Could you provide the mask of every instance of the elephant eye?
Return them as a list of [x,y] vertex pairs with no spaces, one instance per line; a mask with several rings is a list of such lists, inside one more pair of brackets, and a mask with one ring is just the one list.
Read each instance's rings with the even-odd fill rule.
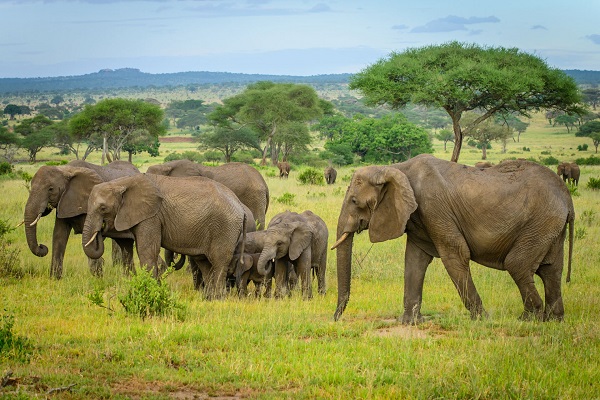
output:
[[354,197],[353,196],[351,200],[354,205],[358,205],[358,202],[356,198]]

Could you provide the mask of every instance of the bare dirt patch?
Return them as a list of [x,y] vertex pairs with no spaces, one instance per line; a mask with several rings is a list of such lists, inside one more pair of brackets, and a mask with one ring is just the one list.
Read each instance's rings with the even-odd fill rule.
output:
[[194,138],[190,137],[170,136],[167,137],[161,137],[160,136],[159,141],[163,143],[189,143],[194,142]]
[[205,399],[218,400],[238,400],[247,397],[249,393],[219,393],[197,390],[192,387],[181,385],[171,382],[150,382],[133,379],[113,384],[111,388],[112,394],[124,395],[132,399],[141,399],[153,396],[163,396],[171,399],[184,400],[201,400]]

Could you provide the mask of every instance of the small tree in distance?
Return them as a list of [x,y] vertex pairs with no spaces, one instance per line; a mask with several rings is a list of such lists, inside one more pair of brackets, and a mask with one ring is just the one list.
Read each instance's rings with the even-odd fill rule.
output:
[[575,136],[580,137],[590,137],[592,140],[595,147],[595,152],[598,153],[598,147],[600,144],[600,121],[594,120],[595,121],[590,121],[581,126],[579,130],[576,132]]
[[[456,42],[409,49],[401,53],[394,52],[353,76],[349,88],[361,91],[370,105],[386,104],[394,108],[401,108],[411,103],[432,107],[443,108],[451,118],[455,140],[451,161],[458,161],[463,138],[480,123],[499,113],[514,113],[528,117],[530,112],[545,109],[561,110],[569,114],[581,114],[585,111],[580,104],[582,100],[575,81],[560,70],[548,67],[544,61],[533,55],[522,52],[515,48],[494,48]],[[460,121],[464,113],[473,110],[484,110],[480,116],[468,124]]]

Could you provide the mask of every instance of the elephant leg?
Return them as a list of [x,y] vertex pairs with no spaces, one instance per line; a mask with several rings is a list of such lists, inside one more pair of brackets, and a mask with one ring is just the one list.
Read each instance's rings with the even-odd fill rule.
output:
[[139,260],[140,260],[140,266],[144,268],[148,271],[152,272],[154,278],[158,280],[160,278],[159,273],[159,265],[157,261],[159,259],[160,251],[160,241],[156,241],[146,240],[143,238],[136,237],[135,241],[139,244],[136,246]]
[[413,324],[422,322],[423,318],[420,312],[422,301],[422,294],[425,275],[428,266],[431,262],[433,258],[418,247],[408,237],[406,246],[405,255],[404,290],[404,298],[403,302],[404,308],[404,312],[401,318],[402,324]]
[[196,258],[192,257],[189,257],[189,266],[191,270],[193,281],[194,289],[198,291],[204,288],[204,283],[202,270],[201,269],[199,263]]
[[307,300],[312,299],[312,291],[311,268],[311,251],[310,246],[300,255],[296,262],[298,272],[302,285],[302,291],[303,299]]
[[325,251],[324,253],[319,261],[317,268],[318,292],[321,296],[326,294],[326,286],[325,277],[326,273],[327,255]]
[[543,302],[535,286],[534,277],[534,271],[538,270],[537,265],[532,264],[532,259],[534,264],[539,263],[542,257],[532,252],[531,249],[524,249],[523,246],[515,246],[506,257],[504,265],[506,269],[515,282],[519,289],[524,306],[524,311],[519,319],[528,320],[533,318],[538,319],[543,319]]
[[275,279],[275,298],[281,298],[290,294],[288,284],[288,263],[287,259],[277,259],[275,262],[275,271],[274,275]]
[[[561,290],[561,282],[563,266],[555,264],[550,264],[540,265],[536,273],[540,276],[544,285],[545,297],[544,320],[557,320],[562,321],[564,317],[564,308]],[[563,258],[561,253],[558,263],[562,262]]]
[[52,246],[52,256],[50,272],[50,277],[57,279],[61,279],[63,270],[63,264],[64,256],[69,236],[71,232],[72,228],[64,219],[56,218],[53,231]]
[[[133,250],[134,246],[134,239],[114,239],[113,242],[113,265],[122,265],[123,271],[127,276],[134,272]],[[119,258],[115,260],[115,249],[119,249]]]

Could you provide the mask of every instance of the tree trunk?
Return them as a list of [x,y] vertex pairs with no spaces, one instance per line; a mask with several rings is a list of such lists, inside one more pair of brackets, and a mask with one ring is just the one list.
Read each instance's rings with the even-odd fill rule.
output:
[[454,162],[458,162],[462,145],[463,137],[463,133],[461,129],[459,121],[460,121],[460,115],[456,116],[452,116],[454,136],[455,136],[453,154],[452,152],[451,161]]

